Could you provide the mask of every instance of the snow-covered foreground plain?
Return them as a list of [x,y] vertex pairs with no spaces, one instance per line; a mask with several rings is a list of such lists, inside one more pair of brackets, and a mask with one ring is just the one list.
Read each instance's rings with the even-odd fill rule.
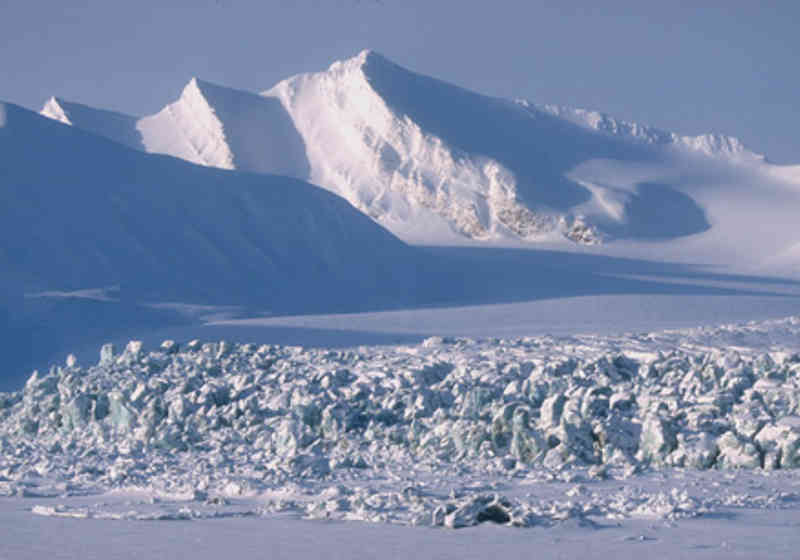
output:
[[80,519],[31,516],[29,508],[43,500],[0,499],[0,520],[4,528],[2,557],[23,560],[93,558],[114,560],[148,558],[189,557],[199,560],[233,557],[237,558],[312,559],[321,558],[344,559],[405,558],[479,559],[492,555],[511,558],[571,559],[616,558],[622,559],[659,558],[737,559],[792,558],[797,549],[800,518],[797,509],[763,509],[732,508],[726,513],[672,522],[647,519],[628,520],[622,526],[582,527],[568,523],[549,528],[515,529],[488,524],[452,531],[354,522],[300,521],[283,516],[228,519],[201,519],[188,523],[155,523],[131,521],[89,521]]
[[[173,553],[187,547],[200,547],[199,558],[236,546],[244,554],[260,551],[274,557],[314,557],[334,549],[333,557],[374,557],[377,550],[388,556],[477,557],[502,549],[518,556],[530,548],[545,557],[654,555],[658,557],[787,557],[800,542],[800,354],[800,317],[743,324],[615,336],[571,335],[479,340],[435,337],[407,346],[375,346],[336,350],[213,342],[167,343],[150,351],[133,342],[120,352],[106,345],[96,366],[69,362],[32,377],[21,391],[0,396],[0,515],[11,532],[0,553],[15,558],[93,556],[120,558]],[[186,524],[143,523],[179,519]],[[27,539],[40,532],[57,538]]]

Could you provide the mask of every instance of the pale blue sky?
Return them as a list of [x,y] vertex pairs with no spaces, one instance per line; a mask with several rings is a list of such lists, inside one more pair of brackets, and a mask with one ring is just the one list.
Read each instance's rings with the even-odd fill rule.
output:
[[240,89],[263,90],[291,74],[320,69],[369,47],[406,67],[487,94],[598,109],[616,116],[688,134],[717,132],[738,136],[751,148],[780,163],[800,163],[800,2],[603,1],[339,0],[194,0],[119,2],[112,0],[0,0],[0,99],[37,109],[49,95],[135,114],[151,113],[176,97],[191,75]]

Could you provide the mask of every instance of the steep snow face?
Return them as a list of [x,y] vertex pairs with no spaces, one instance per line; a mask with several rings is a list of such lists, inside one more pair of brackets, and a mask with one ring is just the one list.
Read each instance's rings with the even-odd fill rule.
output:
[[[504,102],[496,101],[405,71],[375,53],[365,51],[353,59],[333,64],[327,72],[295,76],[264,93],[264,97],[280,99],[306,142],[311,170],[310,180],[337,193],[397,233],[413,238],[415,229],[428,233],[433,229],[449,229],[473,239],[505,237],[541,240],[563,231],[573,239],[594,242],[598,233],[568,212],[572,206],[590,198],[589,190],[558,176],[551,185],[528,181],[521,189],[518,168],[504,157],[517,138],[478,138],[509,123],[504,122],[489,128],[475,119],[494,103],[512,112],[511,119],[530,120],[524,112]],[[415,110],[431,113],[449,112],[448,105],[459,95],[469,99],[446,118],[464,121],[464,131],[445,131]],[[548,180],[553,176],[545,169],[541,170]]]
[[413,251],[339,197],[301,181],[283,177],[225,172],[193,165],[176,159],[144,154],[8,104],[6,123],[0,132],[0,270],[23,281],[27,290],[76,290],[97,286],[120,285],[126,297],[156,301],[246,302],[269,309],[314,307],[313,302],[325,302],[329,290],[337,294],[336,302],[374,302],[376,297],[400,301],[412,294],[414,267],[406,264]]

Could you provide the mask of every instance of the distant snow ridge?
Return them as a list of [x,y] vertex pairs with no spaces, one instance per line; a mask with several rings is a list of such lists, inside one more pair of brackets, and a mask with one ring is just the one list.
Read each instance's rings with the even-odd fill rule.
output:
[[536,104],[526,100],[516,100],[520,105],[530,110],[543,111],[576,124],[613,135],[628,137],[654,145],[671,145],[701,153],[708,156],[763,161],[765,156],[749,151],[738,138],[724,135],[711,133],[694,136],[681,136],[675,133],[636,123],[617,119],[605,113],[584,109],[547,104]]
[[[660,338],[631,337],[626,344],[640,350],[613,354],[604,349],[620,342],[587,337],[565,341],[546,337],[479,342],[463,339],[430,338],[419,346],[338,351],[191,341],[182,350],[172,341],[149,353],[134,341],[120,355],[109,345],[103,346],[98,365],[82,368],[73,357],[43,376],[35,372],[21,391],[0,396],[0,492],[36,495],[38,486],[103,489],[129,487],[184,489],[203,495],[256,495],[278,487],[321,484],[301,508],[307,515],[458,526],[473,524],[493,515],[495,521],[524,526],[541,523],[546,509],[541,503],[509,500],[469,485],[476,476],[546,477],[577,470],[591,477],[628,476],[648,468],[727,469],[792,469],[800,467],[800,356],[785,352],[763,355],[693,349],[691,341],[717,336],[707,331],[683,334],[684,349],[646,354]],[[349,488],[353,480],[425,480],[434,477],[462,485],[454,497],[437,497],[422,488],[409,488],[380,499],[375,490]],[[631,515],[643,503],[627,496],[624,509],[616,499],[592,506],[602,515]],[[674,496],[662,504],[670,515],[699,510],[686,497]],[[716,333],[742,340],[756,333],[751,326]],[[799,332],[800,319],[793,319],[775,328]],[[551,507],[549,520],[572,513]],[[270,508],[290,507],[276,502]]]

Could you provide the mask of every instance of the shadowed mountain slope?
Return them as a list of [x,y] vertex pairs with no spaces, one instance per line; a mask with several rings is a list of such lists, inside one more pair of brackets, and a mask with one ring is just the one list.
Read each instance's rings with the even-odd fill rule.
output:
[[23,284],[27,290],[73,290],[112,285],[121,285],[122,293],[138,299],[242,303],[270,308],[311,308],[327,299],[350,304],[386,299],[401,301],[415,281],[412,250],[337,196],[300,181],[284,177],[239,173],[197,166],[169,157],[143,154],[12,105],[3,104],[0,131],[0,268]]

